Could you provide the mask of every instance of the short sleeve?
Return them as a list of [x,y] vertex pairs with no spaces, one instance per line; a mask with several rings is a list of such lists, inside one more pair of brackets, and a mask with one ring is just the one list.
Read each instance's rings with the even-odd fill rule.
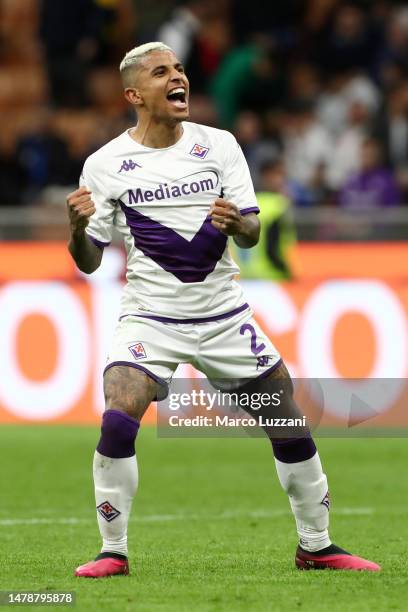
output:
[[86,232],[91,241],[99,247],[103,248],[110,245],[112,238],[112,232],[116,210],[116,204],[109,199],[106,186],[87,160],[85,163],[79,182],[80,186],[86,186],[92,193],[92,199],[95,205],[96,212],[90,217]]
[[229,137],[224,144],[227,148],[227,152],[223,177],[222,190],[222,194],[225,199],[237,205],[240,210],[241,214],[247,214],[252,212],[259,213],[259,209],[248,165],[241,148],[235,138],[229,133]]

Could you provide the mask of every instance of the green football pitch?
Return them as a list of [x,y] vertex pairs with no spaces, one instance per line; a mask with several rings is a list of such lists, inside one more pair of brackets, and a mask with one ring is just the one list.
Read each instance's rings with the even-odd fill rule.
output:
[[408,446],[405,439],[319,439],[318,444],[331,487],[331,532],[334,543],[380,563],[384,570],[379,574],[320,571],[299,572],[294,566],[296,535],[287,499],[278,484],[269,443],[262,439],[159,439],[153,427],[142,427],[137,441],[140,482],[129,529],[131,575],[99,580],[73,578],[73,571],[76,566],[93,558],[99,549],[99,537],[96,525],[91,474],[91,459],[98,436],[98,428],[58,426],[3,426],[0,430],[1,468],[0,542],[0,590],[33,591],[76,591],[76,610],[194,611],[389,610],[406,610],[408,606],[408,518],[407,514],[408,482],[407,474]]

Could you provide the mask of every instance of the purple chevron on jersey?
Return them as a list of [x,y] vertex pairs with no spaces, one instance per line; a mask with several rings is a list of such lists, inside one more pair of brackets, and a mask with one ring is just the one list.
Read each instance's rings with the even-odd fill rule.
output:
[[208,275],[213,271],[217,263],[221,258],[227,245],[227,237],[212,225],[209,216],[205,219],[199,230],[191,241],[187,240],[172,229],[144,215],[135,209],[127,206],[121,201],[119,201],[134,240],[136,247],[153,260],[165,270],[175,276],[183,283],[203,282]]

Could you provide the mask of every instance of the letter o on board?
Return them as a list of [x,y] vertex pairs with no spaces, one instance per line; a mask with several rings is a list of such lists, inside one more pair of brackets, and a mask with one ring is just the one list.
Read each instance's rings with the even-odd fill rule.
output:
[[[329,393],[325,392],[325,407],[336,416],[345,416],[350,407],[350,398],[357,396],[361,402],[371,405],[376,413],[388,410],[400,393],[407,370],[407,324],[404,310],[395,294],[385,283],[371,280],[345,280],[325,282],[314,291],[303,310],[298,337],[298,350],[302,375],[308,378],[319,377],[319,381]],[[365,316],[371,324],[376,342],[376,352],[372,370],[366,380],[341,379],[335,365],[333,351],[333,334],[337,321],[346,313],[351,311],[358,312]],[[353,338],[350,338],[350,351],[353,351]]]
[[[88,380],[89,368],[89,334],[87,317],[82,305],[72,290],[58,282],[15,282],[7,285],[0,293],[0,401],[9,412],[21,418],[31,420],[44,420],[56,418],[66,413],[80,397]],[[35,313],[46,317],[54,327],[57,340],[57,358],[54,370],[48,379],[40,381],[30,380],[24,375],[18,362],[16,342],[19,326],[26,317]],[[28,346],[26,350],[32,352],[33,358],[41,358],[42,346]]]

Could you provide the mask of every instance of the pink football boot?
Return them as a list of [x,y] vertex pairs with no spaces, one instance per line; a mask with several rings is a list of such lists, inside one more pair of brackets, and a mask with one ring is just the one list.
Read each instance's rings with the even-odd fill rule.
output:
[[296,567],[301,570],[322,569],[344,570],[361,571],[359,570],[380,571],[381,567],[377,564],[373,562],[351,554],[333,544],[322,550],[313,553],[304,550],[299,545],[296,552],[295,561]]
[[116,575],[129,575],[129,566],[127,558],[121,555],[117,555],[114,553],[101,553],[95,560],[78,567],[75,572],[75,576],[91,578],[101,578]]

